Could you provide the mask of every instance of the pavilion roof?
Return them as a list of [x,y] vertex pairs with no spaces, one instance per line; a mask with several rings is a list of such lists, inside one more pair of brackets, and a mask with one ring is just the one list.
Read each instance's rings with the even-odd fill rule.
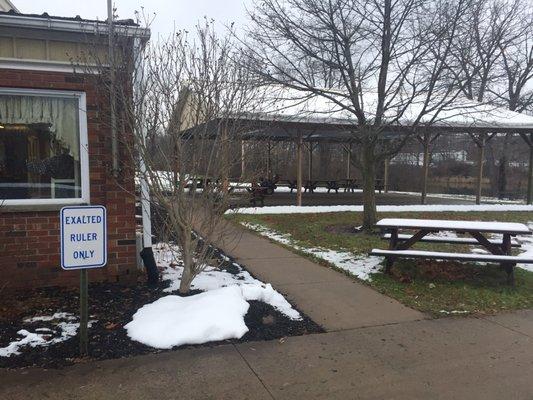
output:
[[[415,125],[420,128],[429,127],[441,130],[472,132],[488,131],[493,132],[515,131],[520,132],[533,132],[533,116],[515,112],[504,108],[478,102],[459,97],[452,99],[435,98],[429,105],[428,110],[419,118],[424,104],[424,97],[409,99],[398,95],[395,100],[389,104],[385,117],[385,125],[392,131],[410,129]],[[259,104],[251,111],[243,114],[240,118],[268,122],[297,123],[301,124],[329,126],[338,128],[357,125],[356,115],[344,106],[347,102],[347,97],[341,93],[329,92],[332,100],[320,95],[311,95],[298,90],[273,86],[265,86],[259,93]],[[361,99],[362,106],[368,121],[372,124],[377,103],[377,94],[368,91]]]

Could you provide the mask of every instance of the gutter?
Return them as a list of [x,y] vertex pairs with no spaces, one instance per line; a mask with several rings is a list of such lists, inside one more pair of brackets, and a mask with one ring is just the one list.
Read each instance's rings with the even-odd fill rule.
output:
[[[50,18],[35,17],[16,15],[8,15],[2,14],[0,17],[0,25],[25,28],[51,30],[67,32],[73,32],[95,34],[108,34],[109,30],[108,24],[104,22],[80,20],[66,20]],[[136,37],[148,40],[150,36],[150,29],[136,26],[130,26],[115,24],[113,28],[116,35],[128,37]]]

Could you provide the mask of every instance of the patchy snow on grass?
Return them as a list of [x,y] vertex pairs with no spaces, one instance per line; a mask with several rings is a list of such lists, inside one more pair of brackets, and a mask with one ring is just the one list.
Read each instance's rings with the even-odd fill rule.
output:
[[142,307],[133,316],[133,320],[125,326],[128,336],[134,340],[155,348],[167,349],[177,346],[188,344],[196,344],[242,337],[248,330],[243,318],[250,306],[243,296],[241,287],[233,285],[186,297],[172,295],[166,296]]
[[[79,323],[74,321],[78,319],[73,314],[64,312],[59,312],[48,316],[37,316],[24,319],[23,323],[32,324],[39,322],[55,322],[55,329],[43,328],[43,327],[32,329],[34,332],[24,329],[19,330],[17,333],[21,338],[10,342],[8,346],[0,348],[0,357],[8,357],[21,354],[22,349],[26,347],[46,347],[63,342],[75,336],[79,327]],[[88,322],[89,327],[97,321],[92,320]]]
[[[233,274],[213,266],[206,266],[204,270],[194,279],[191,285],[191,289],[195,289],[203,291],[210,291],[225,287],[236,286],[240,287],[244,300],[256,300],[264,302],[270,305],[289,318],[295,320],[302,320],[301,316],[281,294],[272,288],[271,284],[266,284],[254,278],[237,263],[233,263],[232,267],[236,269],[237,273]],[[158,243],[154,249],[154,253],[157,263],[162,270],[162,279],[170,282],[169,287],[163,290],[166,292],[173,292],[179,289],[180,282],[183,271],[179,250],[174,246],[164,243]],[[229,261],[228,257],[225,261]]]
[[[479,212],[490,211],[494,212],[499,211],[533,211],[533,205],[511,204],[489,204],[477,205],[474,204],[470,205],[377,205],[377,212]],[[352,212],[363,212],[363,206],[359,205],[335,205],[331,206],[278,206],[256,207],[250,207],[228,210],[226,214],[289,214],[312,213]]]
[[311,248],[302,246],[295,244],[290,235],[277,232],[261,225],[243,222],[242,225],[272,240],[283,244],[323,260],[353,275],[362,280],[370,281],[372,274],[381,272],[382,268],[381,263],[384,259],[381,257],[360,255],[356,255],[350,252],[327,249],[319,247],[315,247]]

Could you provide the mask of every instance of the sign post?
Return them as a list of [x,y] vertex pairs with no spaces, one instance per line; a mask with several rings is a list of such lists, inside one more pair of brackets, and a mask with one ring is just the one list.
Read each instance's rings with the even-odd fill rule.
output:
[[106,209],[102,206],[68,206],[62,208],[60,212],[61,266],[65,270],[80,270],[80,353],[83,356],[88,354],[88,269],[104,267],[107,262],[107,242]]

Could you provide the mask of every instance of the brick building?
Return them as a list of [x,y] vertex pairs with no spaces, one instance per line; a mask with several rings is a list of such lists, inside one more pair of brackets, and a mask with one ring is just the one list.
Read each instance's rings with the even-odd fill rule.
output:
[[[132,171],[122,170],[116,179],[112,172],[113,161],[109,115],[109,97],[98,86],[99,78],[97,68],[78,71],[74,66],[89,49],[106,54],[108,25],[105,23],[77,18],[52,17],[48,15],[32,15],[0,11],[0,287],[17,288],[77,284],[80,276],[74,271],[63,271],[60,266],[59,243],[59,210],[66,205],[83,204],[104,205],[108,210],[108,263],[106,267],[91,272],[90,280],[128,281],[136,273],[135,216],[134,180]],[[132,51],[148,40],[149,31],[140,28],[131,21],[117,21],[114,26],[115,36],[131,47]],[[119,143],[118,154],[120,165],[124,165],[126,151]]]

